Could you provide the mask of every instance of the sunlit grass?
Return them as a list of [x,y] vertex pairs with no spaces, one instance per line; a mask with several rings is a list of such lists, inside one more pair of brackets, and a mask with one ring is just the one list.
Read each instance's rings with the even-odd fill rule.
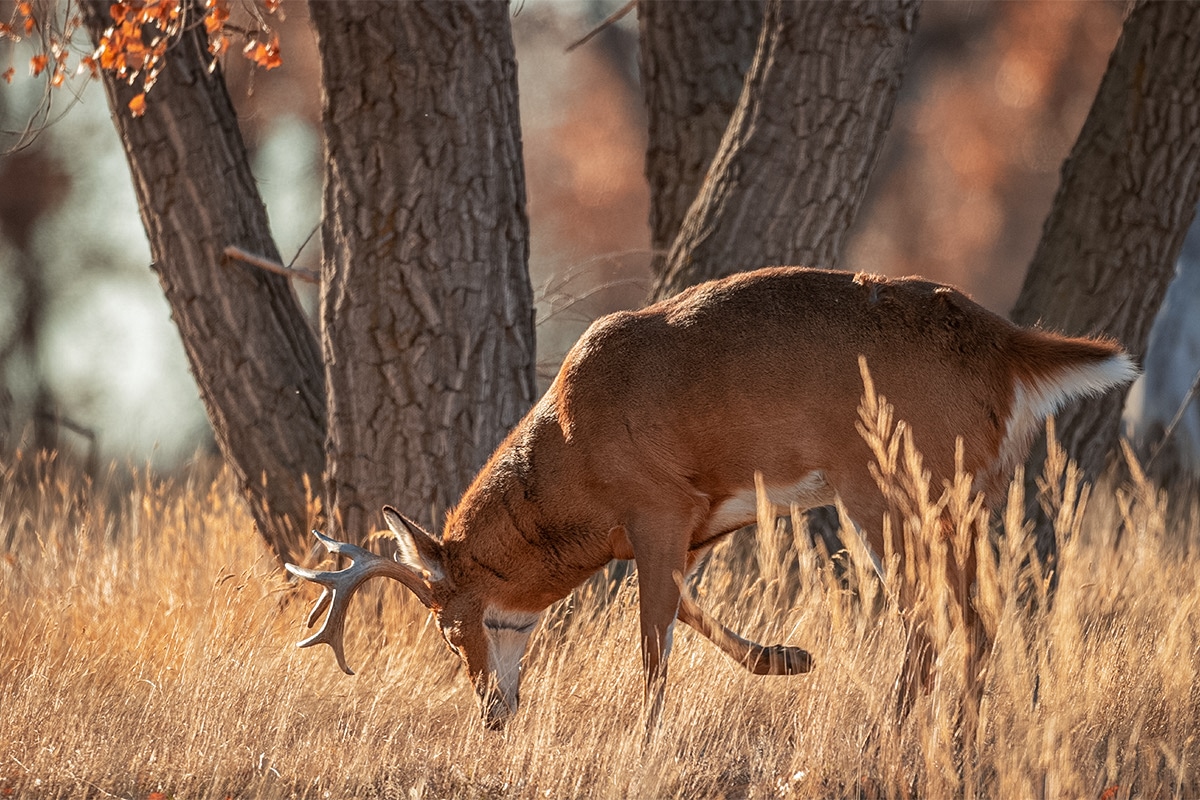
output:
[[[906,638],[903,619],[863,553],[850,553],[848,570],[838,571],[792,528],[764,526],[752,547],[736,540],[715,553],[695,593],[725,623],[757,639],[801,645],[814,653],[817,668],[806,676],[765,678],[748,675],[691,630],[680,629],[673,653],[662,729],[645,744],[634,581],[610,600],[598,584],[588,584],[544,618],[526,659],[521,711],[501,734],[483,731],[471,691],[418,603],[396,585],[368,588],[351,608],[345,650],[356,677],[343,676],[326,649],[296,650],[315,587],[289,585],[260,545],[229,477],[197,471],[190,480],[163,482],[144,477],[115,501],[62,470],[19,463],[0,473],[0,795],[20,797],[542,797],[1145,797],[1199,796],[1200,563],[1195,529],[1168,528],[1156,491],[1138,476],[1121,491],[1096,491],[1088,502],[1063,462],[1050,465],[1062,509],[1058,590],[1050,604],[1026,558],[1033,544],[1013,502],[981,581],[980,603],[995,638],[973,744],[964,752],[959,729],[963,679],[949,666],[962,646],[953,625],[933,625],[941,659],[930,690],[902,718],[896,700]],[[935,604],[948,593],[936,585],[927,593],[933,620],[954,618]]]

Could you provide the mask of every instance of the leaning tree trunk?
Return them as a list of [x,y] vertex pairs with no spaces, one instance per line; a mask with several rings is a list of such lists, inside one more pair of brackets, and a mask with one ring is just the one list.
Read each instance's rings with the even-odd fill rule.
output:
[[527,271],[528,239],[515,62],[507,3],[480,2],[310,3],[322,61],[323,120],[326,158],[321,309],[329,408],[328,479],[331,503],[347,536],[359,539],[377,523],[380,506],[390,502],[427,525],[434,524],[533,400],[535,367],[532,291]]
[[[280,559],[298,560],[308,519],[305,476],[319,492],[322,473],[325,408],[322,370],[316,338],[300,310],[287,279],[222,257],[223,248],[233,245],[276,261],[280,260],[219,66],[211,71],[204,26],[190,26],[172,48],[141,118],[133,118],[126,105],[138,91],[105,71],[103,78],[112,116],[124,146],[153,262],[181,335],[190,366],[222,453],[237,477],[262,536]],[[93,42],[110,23],[107,1],[84,0],[81,4]],[[202,3],[191,0],[189,14],[202,18]]]
[[674,0],[639,0],[637,6],[639,23],[640,73],[647,106],[648,136],[646,175],[651,189],[650,219],[652,256],[651,271],[656,276],[663,272],[667,255],[702,184],[743,89],[744,78],[753,61],[762,28],[764,0],[697,0],[685,3]]
[[771,0],[767,7],[760,44],[738,104],[699,195],[690,209],[654,289],[654,297],[663,297],[700,281],[768,264],[804,264],[827,267],[836,266],[889,125],[915,23],[919,0],[876,0],[840,3],[805,3]]
[[[1061,183],[1028,274],[1011,315],[1018,324],[1039,324],[1071,334],[1106,334],[1119,340],[1135,357],[1144,354],[1151,326],[1173,274],[1174,266],[1200,194],[1200,3],[1140,2],[1131,10],[1078,140],[1063,167]],[[1056,431],[1067,452],[1092,480],[1100,474],[1116,444],[1125,391],[1072,405],[1058,414]],[[1028,472],[1031,486],[1045,456],[1044,442],[1031,456]],[[1044,526],[1040,526],[1039,547],[1045,555],[1050,546]]]

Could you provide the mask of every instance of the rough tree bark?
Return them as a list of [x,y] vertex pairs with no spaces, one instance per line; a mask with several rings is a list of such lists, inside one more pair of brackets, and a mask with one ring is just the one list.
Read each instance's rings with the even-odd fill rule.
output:
[[321,312],[329,407],[328,480],[331,502],[346,536],[358,539],[377,526],[381,504],[392,503],[427,525],[434,525],[535,397],[532,291],[527,271],[528,239],[514,51],[506,2],[460,2],[309,4],[322,61],[323,119],[326,157]]
[[676,0],[640,0],[637,5],[639,23],[640,73],[647,109],[648,135],[646,174],[651,190],[650,219],[653,275],[662,274],[668,251],[677,236],[690,205],[695,200],[741,94],[745,76],[753,61],[762,28],[764,0],[697,0],[685,4]]
[[[1140,2],[1131,9],[1083,129],[1062,170],[1061,183],[1028,274],[1010,317],[1019,324],[1038,324],[1072,334],[1106,334],[1117,339],[1138,358],[1145,352],[1151,325],[1173,275],[1174,266],[1200,194],[1200,3]],[[1058,414],[1056,431],[1067,452],[1092,480],[1102,472],[1117,442],[1125,392],[1111,392],[1102,399],[1075,404]],[[1029,479],[1039,473],[1045,452],[1044,443],[1030,456]]]
[[828,4],[772,1],[767,6],[759,48],[735,111],[699,195],[690,208],[653,293],[656,298],[670,295],[693,283],[768,264],[804,264],[827,267],[837,266],[846,234],[853,221],[891,119],[919,4],[916,0],[880,0]]
[[[141,118],[133,118],[126,105],[137,91],[104,71],[103,78],[113,119],[124,146],[155,269],[181,334],[187,357],[222,454],[237,476],[261,535],[281,559],[298,560],[308,519],[304,476],[319,490],[322,475],[325,408],[321,362],[316,339],[297,304],[287,279],[221,257],[223,248],[231,244],[277,261],[279,257],[219,66],[211,71],[204,26],[189,26],[172,49]],[[94,43],[110,21],[106,0],[85,0],[80,4]],[[193,2],[188,13],[203,17],[201,3]]]

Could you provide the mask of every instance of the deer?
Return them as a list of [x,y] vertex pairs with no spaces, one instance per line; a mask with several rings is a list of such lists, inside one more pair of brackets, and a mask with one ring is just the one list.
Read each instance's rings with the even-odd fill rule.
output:
[[398,580],[431,612],[444,641],[465,666],[486,728],[501,728],[518,709],[522,658],[541,613],[614,559],[635,560],[647,724],[657,719],[663,705],[668,661],[677,620],[694,629],[752,674],[794,676],[814,669],[812,653],[797,646],[758,644],[725,627],[685,594],[683,580],[718,542],[756,520],[756,474],[773,506],[806,509],[840,502],[875,555],[884,554],[885,499],[870,470],[871,452],[856,428],[864,358],[874,383],[906,423],[936,487],[965,468],[988,508],[995,510],[1045,420],[1067,402],[1132,382],[1139,370],[1117,342],[1104,338],[1079,338],[1015,325],[952,287],[931,281],[799,267],[771,267],[704,283],[636,311],[614,312],[595,321],[569,351],[549,389],[497,448],[434,535],[388,505],[382,515],[397,544],[393,559],[313,532],[330,552],[351,559],[344,570],[319,572],[287,564],[290,573],[325,587],[307,622],[310,629],[328,609],[324,624],[299,647],[327,643],[348,675],[342,640],[348,599],[374,576]]

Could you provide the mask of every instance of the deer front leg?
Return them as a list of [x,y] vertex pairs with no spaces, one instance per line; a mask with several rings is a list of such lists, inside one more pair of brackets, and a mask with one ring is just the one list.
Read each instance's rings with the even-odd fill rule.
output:
[[670,653],[680,597],[673,575],[687,567],[687,539],[690,529],[678,516],[659,516],[655,522],[645,518],[632,526],[628,532],[635,558],[638,574],[641,645],[645,682],[645,700],[648,733],[656,727],[663,708],[668,657]]

